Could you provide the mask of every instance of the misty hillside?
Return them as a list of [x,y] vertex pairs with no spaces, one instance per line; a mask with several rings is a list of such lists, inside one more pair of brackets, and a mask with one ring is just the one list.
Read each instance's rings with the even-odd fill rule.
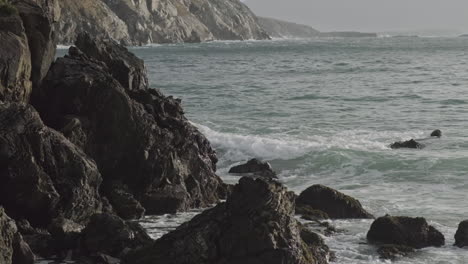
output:
[[277,19],[262,17],[258,17],[258,22],[269,35],[274,38],[291,38],[289,37],[298,38],[305,38],[318,36],[320,33],[319,31],[309,26],[283,21]]
[[59,43],[68,44],[74,41],[78,33],[85,31],[94,36],[104,36],[113,38],[125,44],[135,45],[154,43],[200,42],[214,40],[235,40],[258,39],[268,39],[269,37],[258,24],[256,17],[249,8],[238,0],[219,0],[215,1],[205,0],[70,0],[57,1],[60,6],[59,22],[57,28]]

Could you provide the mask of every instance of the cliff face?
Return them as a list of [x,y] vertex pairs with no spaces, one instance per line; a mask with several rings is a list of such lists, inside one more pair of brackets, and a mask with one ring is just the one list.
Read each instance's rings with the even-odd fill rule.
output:
[[259,23],[271,37],[278,38],[304,38],[315,37],[320,35],[319,31],[309,26],[288,22],[270,18],[259,17],[258,20]]
[[73,43],[79,33],[84,31],[89,33],[93,36],[102,36],[109,37],[126,44],[135,45],[154,43],[201,42],[213,40],[231,40],[264,39],[269,38],[268,34],[260,27],[255,16],[250,9],[238,0],[105,0],[64,0],[59,1],[61,17],[57,26],[59,42],[66,44]]

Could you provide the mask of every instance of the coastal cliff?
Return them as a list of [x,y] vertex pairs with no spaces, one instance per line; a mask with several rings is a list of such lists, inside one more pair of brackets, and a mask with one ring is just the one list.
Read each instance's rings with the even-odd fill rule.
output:
[[66,44],[72,44],[80,32],[86,32],[93,36],[107,37],[128,45],[138,45],[154,43],[202,42],[216,40],[228,40],[269,39],[268,35],[257,22],[257,18],[248,7],[238,0],[220,0],[216,1],[202,0],[138,0],[134,1],[126,0],[63,0],[58,1],[60,17],[56,26],[59,43]]

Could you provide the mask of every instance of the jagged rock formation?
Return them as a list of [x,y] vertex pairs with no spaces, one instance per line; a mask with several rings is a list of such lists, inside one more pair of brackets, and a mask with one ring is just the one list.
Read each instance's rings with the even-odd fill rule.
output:
[[[319,218],[327,218],[327,216],[333,219],[359,218],[364,219],[370,219],[375,218],[363,208],[359,201],[353,198],[328,187],[321,185],[313,185],[302,192],[296,199],[296,212],[299,214],[310,214],[315,215]],[[319,211],[323,212],[321,215]]]
[[61,134],[45,126],[41,120],[38,113],[30,106],[13,103],[0,103],[0,204],[4,206],[10,215],[16,219],[25,218],[35,225],[42,226],[47,226],[53,218],[60,216],[79,222],[86,222],[91,215],[101,210],[102,204],[98,191],[102,178],[94,161],[88,158],[84,152],[69,141]]
[[278,178],[276,173],[268,162],[264,162],[254,158],[254,159],[249,160],[247,163],[238,165],[233,167],[229,170],[229,173],[234,174],[243,175],[247,174],[251,175],[255,177],[274,178]]
[[[118,212],[123,212],[121,206],[127,206],[133,203],[120,204],[113,194],[115,186],[124,186],[129,201],[133,198],[144,206],[148,214],[172,213],[198,207],[206,207],[219,201],[218,190],[225,187],[215,173],[217,158],[208,141],[184,116],[179,100],[162,95],[159,91],[147,88],[146,73],[143,62],[112,41],[96,40],[83,36],[76,43],[86,54],[73,47],[65,58],[59,58],[52,66],[40,92],[42,98],[35,104],[47,125],[60,131],[95,160],[104,179],[103,191]],[[119,66],[118,81],[113,77],[111,69]],[[102,55],[105,50],[111,51],[108,55]]]
[[179,264],[190,263],[208,264],[215,263],[223,264],[246,263],[293,263],[297,264],[314,263],[327,263],[328,249],[316,235],[305,232],[301,235],[301,227],[294,218],[294,194],[290,192],[282,185],[276,182],[244,177],[240,181],[226,203],[218,204],[215,208],[207,210],[176,230],[164,236],[149,246],[127,255],[125,263],[137,263],[141,264],[160,263],[175,263]]
[[276,38],[306,38],[317,37],[321,34],[319,31],[309,26],[279,20],[271,18],[259,17],[258,18],[259,23],[271,37]]
[[22,237],[18,230],[16,225],[13,219],[6,215],[4,209],[0,206],[0,263],[5,264],[33,264],[35,260],[35,257],[28,245],[24,242]]
[[231,40],[264,39],[270,38],[258,24],[255,16],[250,9],[238,0],[219,0],[215,1],[203,0],[139,0],[135,1],[125,0],[63,0],[59,2],[61,13],[61,18],[57,27],[60,43],[73,43],[80,32],[87,32],[94,37],[99,36],[109,37],[126,44],[138,45],[150,43],[199,42],[214,40]]

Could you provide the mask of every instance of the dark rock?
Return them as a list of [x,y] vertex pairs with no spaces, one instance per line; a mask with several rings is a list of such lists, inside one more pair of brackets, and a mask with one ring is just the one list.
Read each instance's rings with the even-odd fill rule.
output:
[[333,261],[335,257],[334,252],[331,252],[329,248],[325,243],[321,236],[316,233],[311,231],[304,227],[301,227],[300,235],[302,239],[309,248],[312,253],[313,256],[318,256],[319,262],[320,263],[324,260],[329,261]]
[[219,186],[218,191],[218,195],[220,199],[224,199],[224,200],[228,198],[232,193],[234,189],[235,185],[223,183]]
[[147,234],[145,230],[138,223],[126,222],[117,216],[106,214],[97,214],[92,217],[90,222],[82,232],[82,246],[85,253],[91,256],[97,254],[104,254],[119,258],[125,250],[132,249],[136,249],[153,241]]
[[84,226],[76,223],[68,219],[60,217],[61,218],[54,219],[50,225],[49,224],[48,230],[52,237],[51,246],[56,255],[65,255],[71,250],[78,248],[79,244],[80,234],[84,227]]
[[137,57],[132,53],[129,52],[126,48],[111,40],[105,40],[101,38],[93,38],[87,34],[79,34],[75,43],[77,47],[83,52],[89,56],[97,60],[105,63],[109,69],[112,76],[126,89],[131,91],[140,89],[144,90],[148,89],[148,79],[146,75],[146,69],[143,60]]
[[247,163],[232,167],[229,171],[229,173],[240,174],[252,174],[255,176],[257,176],[269,178],[277,178],[276,174],[273,170],[271,166],[268,162],[264,162],[260,161],[257,159],[252,159],[247,162]]
[[[164,96],[156,90],[132,90],[126,89],[112,77],[106,64],[93,59],[72,47],[68,56],[59,59],[54,63],[45,80],[42,89],[43,98],[36,106],[45,120],[46,124],[58,130],[68,127],[71,115],[80,120],[79,124],[68,129],[66,136],[76,144],[82,147],[88,155],[95,159],[104,179],[104,195],[110,197],[108,192],[115,181],[128,186],[128,191],[146,210],[146,214],[157,214],[172,213],[198,207],[207,207],[219,201],[218,190],[223,183],[215,173],[217,158],[207,139],[185,118],[179,100]],[[114,42],[100,42],[110,46],[114,53],[113,58],[127,58],[126,50],[114,47]],[[82,135],[77,137],[69,135]]]
[[51,234],[45,230],[35,230],[35,232],[31,234],[23,235],[23,240],[27,243],[34,253],[40,256],[45,258],[54,256],[58,253],[55,247],[57,244],[56,240],[54,240]]
[[44,77],[45,77],[51,64],[55,58],[56,48],[55,34],[53,28],[53,22],[48,11],[42,8],[39,4],[32,0],[14,0],[13,3],[17,9],[22,20],[28,40],[31,57],[31,64],[32,70],[31,75],[31,79],[33,86],[33,97],[35,91],[38,90]]
[[134,197],[128,190],[126,186],[122,185],[113,185],[109,191],[107,191],[110,202],[114,205],[113,207],[117,214],[122,218],[126,220],[136,219],[140,219],[144,216],[145,210],[141,204]]
[[11,264],[13,256],[13,246],[15,238],[15,234],[17,233],[17,228],[14,221],[6,215],[4,209],[0,206],[0,263],[5,264]]
[[16,220],[16,224],[18,228],[18,230],[21,234],[25,235],[34,234],[35,232],[35,230],[26,219],[22,219],[17,221]]
[[329,218],[328,214],[322,211],[314,209],[311,206],[303,204],[296,204],[295,210],[295,214],[300,215],[302,215],[302,218],[306,220],[310,220],[310,221],[314,220],[329,219]]
[[21,234],[17,233],[16,232],[13,244],[13,254],[12,263],[15,264],[34,264],[35,262],[35,256],[31,249],[27,243],[23,241]]
[[416,149],[420,149],[424,148],[424,145],[418,142],[413,139],[412,139],[408,141],[404,141],[396,142],[390,145],[390,148],[395,149],[405,148]]
[[31,94],[32,87],[30,79],[31,75],[31,56],[27,39],[21,18],[16,14],[8,16],[4,16],[0,15],[0,41],[1,45],[0,52],[0,100],[6,101],[23,102],[28,102]]
[[49,224],[48,231],[49,231],[51,235],[59,237],[60,236],[64,236],[71,233],[80,233],[84,228],[84,226],[76,223],[68,219],[67,219],[60,217],[61,218],[54,219],[50,225]]
[[374,221],[367,235],[368,240],[373,243],[378,243],[399,245],[411,247],[418,249],[431,246],[438,247],[443,246],[445,242],[444,236],[437,230],[428,224],[424,218],[396,217],[386,215],[385,217],[381,217]]
[[36,227],[45,227],[55,218],[61,216],[79,223],[85,223],[90,216],[101,210],[101,199],[97,190],[102,180],[95,163],[78,148],[59,133],[45,126],[42,122],[37,112],[30,106],[13,103],[0,104],[0,182],[0,202],[14,219],[26,219]]
[[459,225],[457,231],[455,235],[455,246],[457,246],[461,248],[468,246],[468,220],[464,220],[466,221],[462,221]]
[[347,219],[351,218],[362,219],[370,219],[374,217],[363,208],[359,201],[353,198],[328,187],[321,185],[313,185],[301,193],[296,200],[296,206],[301,210],[305,205],[313,209],[322,211],[323,212],[333,219]]
[[205,264],[212,263],[226,264],[255,263],[293,263],[297,264],[314,263],[328,263],[323,254],[316,254],[309,247],[321,247],[320,242],[317,242],[316,237],[309,239],[307,244],[300,236],[301,227],[293,215],[294,211],[294,194],[290,192],[280,183],[243,177],[235,187],[233,192],[226,202],[204,212],[156,241],[151,245],[130,253],[125,258],[124,263],[137,263],[141,264],[160,263],[176,263],[180,264],[191,263]]
[[414,248],[402,245],[384,245],[380,247],[377,251],[381,258],[384,259],[394,260],[398,258],[399,257],[403,257],[407,256],[411,253],[412,253],[416,252]]
[[441,130],[437,129],[438,130],[434,130],[431,134],[430,136],[433,137],[439,137],[439,139],[442,135],[442,134]]

